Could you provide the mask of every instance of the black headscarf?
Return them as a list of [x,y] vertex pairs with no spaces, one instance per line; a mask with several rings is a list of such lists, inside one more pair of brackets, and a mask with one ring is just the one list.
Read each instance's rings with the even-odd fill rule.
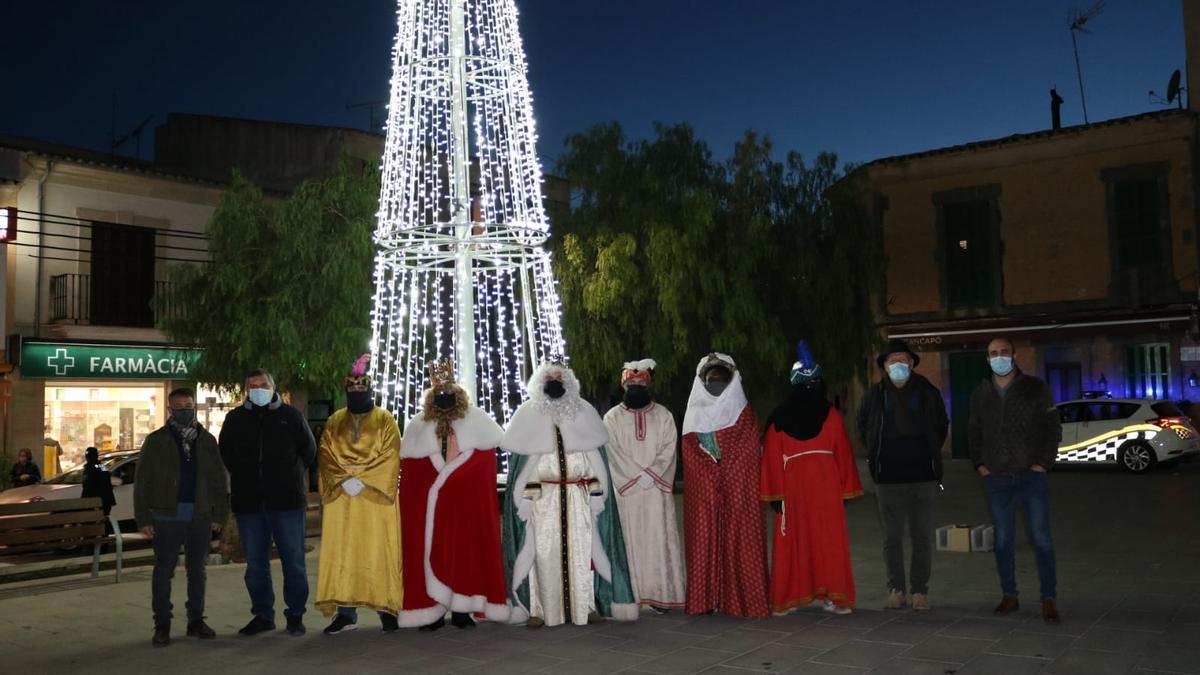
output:
[[773,411],[768,420],[768,424],[797,440],[808,440],[817,436],[820,432],[828,415],[830,404],[826,399],[825,386],[821,380],[793,385],[787,399]]

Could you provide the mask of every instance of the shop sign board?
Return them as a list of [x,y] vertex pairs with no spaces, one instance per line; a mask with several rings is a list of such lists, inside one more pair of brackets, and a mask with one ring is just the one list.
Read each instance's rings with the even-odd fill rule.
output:
[[202,352],[198,349],[167,347],[144,347],[125,345],[102,345],[38,342],[24,342],[22,346],[20,368],[22,378],[115,380],[119,379],[148,380],[190,380]]

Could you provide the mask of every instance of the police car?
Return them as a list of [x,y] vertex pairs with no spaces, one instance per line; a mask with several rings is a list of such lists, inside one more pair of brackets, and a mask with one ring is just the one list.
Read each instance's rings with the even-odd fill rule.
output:
[[1161,400],[1121,399],[1085,399],[1061,403],[1057,405],[1062,423],[1062,438],[1056,461],[1064,463],[1093,464],[1117,464],[1134,473],[1146,472],[1157,464],[1200,454],[1200,435],[1190,418],[1184,415],[1173,402]]

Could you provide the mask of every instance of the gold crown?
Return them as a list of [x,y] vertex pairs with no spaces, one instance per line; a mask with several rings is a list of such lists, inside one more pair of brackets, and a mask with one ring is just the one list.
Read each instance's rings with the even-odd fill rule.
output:
[[455,377],[454,364],[452,360],[448,358],[441,358],[429,364],[428,369],[431,383],[433,387],[439,387],[451,384],[455,384]]

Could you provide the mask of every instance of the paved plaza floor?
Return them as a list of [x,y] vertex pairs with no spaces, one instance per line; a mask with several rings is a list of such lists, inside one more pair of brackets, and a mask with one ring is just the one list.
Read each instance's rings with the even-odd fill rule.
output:
[[[446,628],[434,634],[408,630],[385,636],[373,614],[362,612],[358,631],[333,637],[321,635],[327,619],[312,611],[305,615],[310,634],[295,639],[282,632],[241,639],[235,631],[250,618],[240,564],[209,567],[207,616],[220,637],[213,642],[186,638],[179,619],[169,649],[151,648],[149,568],[131,568],[117,585],[108,571],[99,580],[77,577],[0,585],[0,662],[5,673],[208,673],[413,673],[751,673],[1049,673],[1200,672],[1200,462],[1137,476],[1102,470],[1063,470],[1052,473],[1052,517],[1058,556],[1061,626],[1046,626],[1038,615],[1036,571],[1024,536],[1019,539],[1018,572],[1024,604],[1016,616],[995,619],[989,611],[1000,597],[992,557],[985,553],[936,553],[930,599],[935,609],[927,613],[880,610],[886,593],[873,493],[847,505],[859,606],[850,616],[831,616],[813,609],[761,621],[722,616],[644,615],[638,622],[537,629],[483,624],[472,630]],[[937,523],[986,523],[984,493],[967,463],[949,463],[946,492],[939,498]],[[184,576],[181,568],[175,582],[177,609],[183,606]],[[315,589],[316,553],[308,558]]]

